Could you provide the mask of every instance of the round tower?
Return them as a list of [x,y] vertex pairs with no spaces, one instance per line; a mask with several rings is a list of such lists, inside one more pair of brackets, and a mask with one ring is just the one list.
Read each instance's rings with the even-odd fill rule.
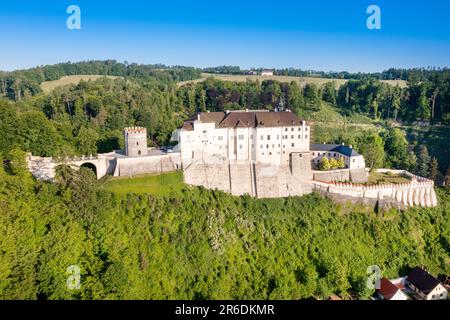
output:
[[126,156],[140,156],[147,155],[147,132],[146,128],[140,127],[128,127],[124,129],[125,147],[125,152]]

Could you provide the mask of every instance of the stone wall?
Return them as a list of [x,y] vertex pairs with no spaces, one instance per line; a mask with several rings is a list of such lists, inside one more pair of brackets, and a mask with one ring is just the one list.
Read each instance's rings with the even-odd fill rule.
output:
[[175,153],[171,154],[137,157],[120,157],[116,158],[116,165],[113,176],[130,176],[149,173],[154,174],[158,174],[177,170],[181,169],[181,162],[179,153]]
[[329,183],[314,181],[314,188],[319,191],[324,191],[330,194],[336,194],[356,198],[387,199],[393,199],[407,207],[417,206],[428,207],[432,207],[437,206],[437,198],[434,189],[434,182],[421,177],[421,181],[413,180],[409,183],[399,184],[369,185],[359,185],[351,183],[333,182]]
[[313,170],[313,179],[317,181],[330,182],[345,182],[350,181],[356,183],[366,183],[368,180],[368,174],[366,169],[341,169],[337,170],[333,170],[325,171]]
[[202,186],[211,189],[216,189],[230,193],[234,195],[242,195],[246,194],[260,198],[271,198],[293,196],[298,196],[312,192],[312,186],[310,182],[296,176],[291,173],[291,168],[287,165],[280,165],[258,164],[234,161],[226,164],[207,164],[200,162],[196,162],[184,165],[184,182],[191,185]]
[[27,154],[27,160],[28,168],[32,175],[37,179],[41,180],[50,181],[54,179],[55,175],[55,168],[57,165],[54,160],[50,157],[44,157],[32,156],[31,154]]

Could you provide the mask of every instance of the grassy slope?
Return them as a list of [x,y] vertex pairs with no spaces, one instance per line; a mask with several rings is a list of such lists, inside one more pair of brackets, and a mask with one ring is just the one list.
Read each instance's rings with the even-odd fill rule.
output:
[[119,78],[115,76],[93,75],[72,75],[70,76],[64,76],[58,80],[50,81],[46,81],[42,83],[41,82],[41,87],[44,92],[49,92],[58,87],[71,84],[77,84],[82,80],[87,81],[91,80],[93,81],[103,77],[106,77],[110,79],[114,79]]
[[172,191],[178,191],[184,188],[184,185],[181,172],[173,172],[159,175],[143,175],[132,178],[124,177],[108,179],[103,186],[104,190],[119,194],[125,194],[129,193],[138,194],[147,194],[162,195],[170,193]]
[[[204,80],[209,77],[212,77],[220,80],[227,81],[243,82],[249,80],[255,81],[257,80],[261,81],[266,80],[276,80],[280,82],[288,82],[295,81],[303,86],[307,83],[314,83],[320,86],[321,85],[328,82],[335,81],[337,89],[341,85],[348,81],[344,79],[335,79],[315,77],[305,77],[283,76],[271,76],[249,75],[236,75],[216,74],[202,73],[202,77],[199,79],[180,82],[178,85],[180,86],[189,83],[195,83],[200,82]],[[406,82],[402,80],[383,80],[382,82],[388,83],[392,85],[396,85],[399,84],[401,88],[406,86]]]

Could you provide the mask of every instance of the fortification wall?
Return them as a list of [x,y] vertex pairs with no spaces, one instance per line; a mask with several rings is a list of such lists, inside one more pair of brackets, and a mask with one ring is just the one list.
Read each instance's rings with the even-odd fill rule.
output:
[[32,156],[31,154],[27,154],[27,160],[28,168],[32,175],[37,179],[46,181],[50,181],[54,179],[55,175],[55,168],[57,165],[54,160],[50,157],[44,157]]
[[345,169],[325,171],[321,171],[317,170],[313,171],[313,179],[317,181],[330,182],[343,182],[350,181],[354,183],[366,183],[368,180],[368,174],[364,168],[359,169]]
[[177,152],[173,154],[138,157],[124,157],[116,159],[116,167],[114,171],[114,176],[130,176],[149,173],[156,174],[173,171],[181,169],[181,161],[180,156]]
[[399,184],[369,185],[359,185],[351,183],[340,183],[342,182],[329,183],[314,181],[314,188],[319,191],[324,191],[330,194],[337,194],[354,198],[387,199],[392,199],[400,203],[406,207],[418,206],[427,207],[433,207],[437,205],[437,198],[434,189],[434,182],[421,177],[421,181],[414,180],[409,183]]
[[246,194],[260,198],[271,198],[293,196],[298,196],[312,192],[312,184],[307,180],[297,177],[291,173],[291,168],[287,165],[281,165],[257,164],[245,162],[233,161],[227,164],[205,164],[201,162],[192,163],[184,166],[184,182],[191,185],[202,186],[212,189],[216,189],[230,193],[234,195],[242,195]]

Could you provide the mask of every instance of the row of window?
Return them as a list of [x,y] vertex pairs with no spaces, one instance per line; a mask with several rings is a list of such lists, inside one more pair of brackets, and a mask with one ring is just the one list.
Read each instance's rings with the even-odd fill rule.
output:
[[[285,128],[285,132],[288,132],[289,130],[289,128]],[[301,131],[302,127],[298,127],[298,131]],[[308,131],[308,127],[305,127],[305,132]],[[292,133],[294,130],[293,126],[291,129]]]

